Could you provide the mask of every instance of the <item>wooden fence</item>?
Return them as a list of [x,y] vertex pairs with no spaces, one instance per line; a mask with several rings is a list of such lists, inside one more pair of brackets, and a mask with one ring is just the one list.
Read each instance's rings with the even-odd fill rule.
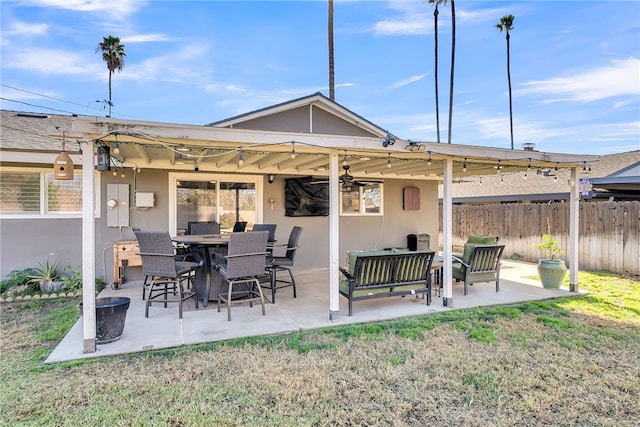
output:
[[[499,237],[499,242],[505,245],[504,258],[535,262],[545,254],[534,247],[540,239],[541,235],[549,232],[559,240],[565,252],[558,257],[567,261],[569,218],[569,203],[542,204],[458,205],[453,205],[453,242],[455,247],[463,245],[469,234],[494,235]],[[623,202],[580,202],[579,221],[579,268],[583,270],[602,270],[619,274],[640,275],[640,201],[635,201]]]

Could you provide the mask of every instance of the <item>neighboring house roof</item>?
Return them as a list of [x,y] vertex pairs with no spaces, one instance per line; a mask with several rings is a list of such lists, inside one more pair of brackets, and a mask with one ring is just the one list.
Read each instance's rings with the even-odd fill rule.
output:
[[246,113],[208,124],[207,126],[287,132],[302,132],[373,137],[385,137],[389,132],[383,129],[320,93],[317,93]]
[[[453,203],[476,203],[534,201],[568,200],[570,190],[569,181],[571,177],[569,170],[560,169],[556,172],[553,168],[544,171],[531,169],[503,174],[487,175],[480,177],[467,177],[468,181],[454,184],[453,189]],[[599,160],[588,165],[579,177],[589,177],[594,190],[590,197],[609,197],[629,199],[640,199],[640,150],[601,156]]]

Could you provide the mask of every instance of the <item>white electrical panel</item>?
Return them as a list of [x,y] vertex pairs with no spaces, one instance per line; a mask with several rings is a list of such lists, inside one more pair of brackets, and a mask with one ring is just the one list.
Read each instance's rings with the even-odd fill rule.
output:
[[107,184],[106,204],[107,206],[107,227],[118,227],[129,226],[129,184]]
[[154,207],[155,203],[155,198],[153,192],[135,192],[135,206],[139,208],[145,208]]

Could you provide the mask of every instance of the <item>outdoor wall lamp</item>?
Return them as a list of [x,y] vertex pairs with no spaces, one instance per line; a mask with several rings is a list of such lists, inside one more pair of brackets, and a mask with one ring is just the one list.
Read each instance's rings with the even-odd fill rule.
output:
[[396,141],[397,138],[393,135],[388,133],[385,137],[382,144],[384,148],[390,145],[394,145]]
[[275,179],[275,175],[273,174],[269,174],[268,177],[268,183],[271,184],[273,183]]
[[96,148],[97,156],[97,171],[110,171],[110,148],[105,145],[101,145]]

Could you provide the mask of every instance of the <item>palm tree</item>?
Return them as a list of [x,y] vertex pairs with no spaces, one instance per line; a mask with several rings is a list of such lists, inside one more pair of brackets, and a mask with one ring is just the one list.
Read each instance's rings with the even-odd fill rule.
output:
[[428,2],[434,5],[434,33],[435,51],[434,55],[435,65],[434,77],[435,81],[435,98],[436,110],[435,108],[436,115],[437,137],[437,142],[440,143],[440,131],[439,108],[439,103],[438,80],[438,17],[439,13],[438,6],[440,4],[446,4],[448,0],[428,0]]
[[334,50],[333,17],[334,17],[333,0],[328,0],[328,32],[329,54],[329,90],[330,96],[329,96],[332,101],[335,101],[335,94],[334,71]]
[[453,103],[454,73],[455,51],[455,36],[456,32],[455,21],[455,4],[454,0],[451,0],[452,30],[451,62],[450,77],[449,111],[448,134],[448,144],[451,144],[452,140],[452,117]]
[[109,71],[109,97],[108,101],[109,109],[109,117],[111,116],[112,98],[112,87],[111,85],[112,75],[116,70],[121,71],[124,67],[124,58],[126,55],[124,51],[124,45],[120,43],[120,38],[109,35],[108,37],[103,37],[103,41],[99,43],[96,52],[102,52],[102,58],[105,62]]
[[514,16],[509,14],[502,17],[499,23],[495,25],[502,33],[503,29],[506,33],[507,53],[507,73],[508,79],[509,101],[510,127],[511,149],[514,149],[513,128],[512,98],[512,92],[510,72],[510,32],[513,28],[513,22],[515,18]]

